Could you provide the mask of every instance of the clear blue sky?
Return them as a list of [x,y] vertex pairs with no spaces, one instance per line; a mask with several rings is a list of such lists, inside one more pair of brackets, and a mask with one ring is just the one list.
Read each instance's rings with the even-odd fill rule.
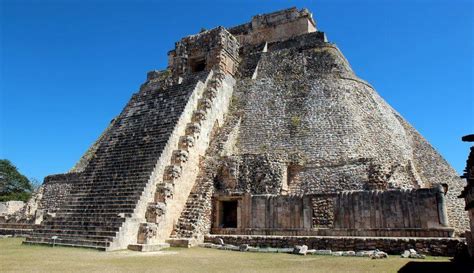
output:
[[61,173],[69,170],[107,125],[110,120],[120,112],[130,97],[145,80],[147,71],[166,68],[167,53],[181,37],[198,32],[201,27],[232,26],[249,21],[252,15],[273,11],[293,6],[309,8],[313,13],[319,29],[326,32],[330,41],[335,42],[345,55],[358,75],[372,84],[386,101],[403,115],[451,164],[460,173],[464,167],[469,145],[460,141],[461,136],[474,132],[474,87],[473,64],[474,15],[472,0],[418,1],[414,0],[388,1],[271,1],[267,0],[239,1],[95,1],[85,0],[41,1],[1,0],[0,25],[0,158],[10,159],[25,175],[41,180],[48,174]]

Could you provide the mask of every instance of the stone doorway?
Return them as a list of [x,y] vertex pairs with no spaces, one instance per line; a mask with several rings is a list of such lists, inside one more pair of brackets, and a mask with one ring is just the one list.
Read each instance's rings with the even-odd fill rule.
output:
[[190,60],[191,71],[194,72],[198,72],[203,71],[205,70],[207,65],[204,57],[199,57],[201,58],[194,58]]
[[236,200],[232,200],[234,201],[222,201],[221,208],[222,206],[222,213],[221,222],[219,226],[223,228],[237,228],[237,221],[238,215],[237,211],[238,205],[238,201]]

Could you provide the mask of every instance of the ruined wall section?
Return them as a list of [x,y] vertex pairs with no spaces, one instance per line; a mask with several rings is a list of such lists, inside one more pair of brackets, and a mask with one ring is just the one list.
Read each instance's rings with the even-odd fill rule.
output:
[[308,10],[304,9],[299,10],[295,8],[293,8],[261,15],[254,16],[251,22],[230,28],[229,32],[237,38],[240,44],[259,44],[263,42],[272,42],[285,40],[302,34],[316,31],[316,25],[312,17],[312,15]]
[[255,194],[280,194],[285,186],[286,176],[286,164],[272,155],[266,154],[247,154],[243,155],[222,157],[220,167],[217,171],[215,179],[215,183],[216,191],[222,194],[250,193]]
[[196,70],[204,70],[209,71],[215,69],[231,75],[236,75],[239,63],[238,52],[240,46],[236,38],[232,35],[223,27],[217,27],[217,28],[199,33],[199,34],[187,36],[175,44],[175,49],[168,53],[168,67],[172,72],[175,78],[179,77],[188,73],[199,72]]

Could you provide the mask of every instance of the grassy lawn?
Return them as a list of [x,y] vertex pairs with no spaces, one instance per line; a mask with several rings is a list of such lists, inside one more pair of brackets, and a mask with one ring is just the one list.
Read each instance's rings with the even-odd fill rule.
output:
[[21,245],[22,239],[16,238],[0,239],[0,272],[141,272],[259,272],[323,272],[327,273],[336,272],[473,272],[455,263],[451,263],[447,257],[429,257],[425,260],[411,260],[392,256],[387,259],[379,260],[372,260],[368,258],[354,257],[310,256],[299,256],[287,254],[253,253],[247,253],[199,248],[186,249],[174,248],[156,253],[144,253],[128,251],[100,252],[93,250],[74,248],[35,246]]

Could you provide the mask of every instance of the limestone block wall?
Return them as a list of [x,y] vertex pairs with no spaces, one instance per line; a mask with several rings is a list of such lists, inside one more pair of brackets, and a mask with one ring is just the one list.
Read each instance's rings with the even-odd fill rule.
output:
[[236,149],[241,154],[259,154],[270,153],[278,155],[301,154],[305,163],[288,181],[289,194],[305,194],[337,192],[347,190],[361,190],[414,189],[427,187],[439,183],[447,183],[449,187],[447,198],[448,214],[452,224],[459,232],[469,225],[460,201],[454,197],[460,194],[462,184],[448,163],[380,97],[370,85],[356,77],[342,53],[335,46],[314,38],[320,34],[316,32],[295,37],[291,41],[269,44],[268,52],[262,53],[258,66],[258,77],[254,80],[238,85],[235,94],[239,103],[238,109],[242,116]]
[[262,154],[258,155],[252,154],[243,154],[236,156],[227,156],[221,158],[221,165],[216,174],[215,182],[216,191],[223,193],[241,193],[264,194],[279,194],[282,190],[286,181],[286,164],[274,156],[267,154]]
[[303,229],[311,228],[312,212],[310,204],[310,198],[304,198],[292,196],[274,196],[263,195],[259,196],[252,196],[248,203],[243,205],[245,209],[242,215],[242,222],[244,227],[253,228],[284,229]]
[[[280,230],[306,230],[311,229],[312,223],[312,209],[310,197],[305,197],[278,195],[256,195],[246,194],[239,196],[229,196],[217,195],[214,197],[213,216],[213,227],[211,231],[213,233],[245,234],[254,230],[272,230],[277,232]],[[223,203],[233,200],[237,203],[237,225],[235,228],[221,227],[222,220],[227,212],[223,210]]]
[[[324,194],[315,194],[303,196],[273,195],[221,195],[217,194],[214,198],[213,227],[211,232],[217,234],[241,234],[290,235],[303,236],[307,235],[322,236],[362,236],[399,237],[403,236],[422,237],[450,237],[453,233],[453,229],[449,227],[444,192],[441,186],[427,189],[374,191],[346,191],[338,193]],[[220,226],[226,213],[223,209],[223,202],[234,201],[238,202],[237,213],[237,226],[233,228]]]
[[50,212],[54,213],[56,211],[61,208],[61,206],[67,199],[71,191],[76,184],[80,183],[81,176],[80,173],[69,173],[63,174],[52,175],[45,177],[43,185],[43,194],[40,203],[39,208],[45,213]]
[[416,228],[424,229],[439,228],[444,228],[449,227],[446,208],[444,192],[442,188],[436,187],[437,188],[410,190],[366,191],[344,192],[338,193],[333,206],[334,214],[334,228],[358,229],[367,229]]

